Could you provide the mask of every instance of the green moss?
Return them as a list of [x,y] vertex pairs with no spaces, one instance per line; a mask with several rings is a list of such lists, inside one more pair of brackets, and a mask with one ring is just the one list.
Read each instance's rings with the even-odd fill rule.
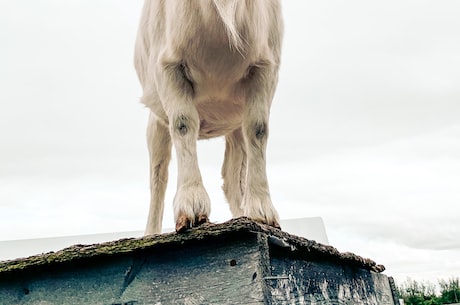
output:
[[382,265],[378,265],[370,259],[365,259],[351,253],[340,253],[333,247],[320,244],[310,240],[292,235],[269,226],[257,223],[246,218],[239,218],[220,224],[206,224],[183,233],[172,233],[148,236],[142,238],[124,239],[99,244],[87,245],[75,245],[62,250],[15,260],[0,262],[0,274],[14,272],[39,267],[51,266],[51,265],[85,259],[89,259],[100,256],[109,256],[125,254],[146,249],[157,248],[160,252],[162,247],[168,247],[179,246],[186,243],[196,242],[214,238],[225,238],[230,235],[262,233],[268,236],[272,236],[290,246],[290,251],[296,252],[296,256],[306,258],[312,256],[331,260],[341,260],[364,269],[380,272],[385,269]]

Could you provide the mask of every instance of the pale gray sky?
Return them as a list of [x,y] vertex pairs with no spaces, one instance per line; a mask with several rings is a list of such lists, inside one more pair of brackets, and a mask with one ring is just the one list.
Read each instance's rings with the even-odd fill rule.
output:
[[[282,218],[320,216],[324,219],[331,244],[342,250],[370,257],[387,266],[388,273],[403,281],[407,275],[420,280],[460,275],[460,20],[460,2],[454,0],[328,1],[284,0],[285,40],[280,82],[272,109],[268,167],[272,196]],[[148,162],[144,136],[148,111],[138,102],[141,92],[132,64],[134,43],[142,0],[79,1],[73,0],[12,1],[0,1],[0,240],[121,231],[143,230],[148,208]],[[213,202],[211,220],[223,221],[231,217],[221,191],[220,169],[223,151],[222,138],[199,143],[200,157],[205,184]],[[173,226],[171,203],[175,187],[175,165],[173,161],[168,191],[164,225]]]

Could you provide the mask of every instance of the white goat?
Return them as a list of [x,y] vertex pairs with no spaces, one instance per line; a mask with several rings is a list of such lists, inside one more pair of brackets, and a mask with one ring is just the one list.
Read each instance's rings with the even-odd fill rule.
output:
[[222,169],[224,183],[223,188],[234,217],[244,216],[279,228],[279,217],[271,202],[266,173],[266,147],[268,132],[269,111],[278,79],[283,26],[279,0],[145,0],[135,50],[135,67],[143,89],[142,102],[151,110],[147,133],[150,161],[151,201],[145,235],[161,232],[165,194],[172,143],[177,153],[178,173],[177,189],[174,201],[174,212],[177,232],[207,222],[210,211],[210,200],[204,187],[198,165],[196,145],[197,140],[225,135],[226,141],[225,159]]

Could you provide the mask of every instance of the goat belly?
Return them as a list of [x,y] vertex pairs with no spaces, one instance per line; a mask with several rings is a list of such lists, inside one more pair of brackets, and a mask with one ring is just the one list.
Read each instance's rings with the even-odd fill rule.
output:
[[214,100],[196,104],[200,119],[200,125],[199,138],[204,139],[222,136],[228,134],[234,130],[241,127],[243,112],[243,102],[236,100]]

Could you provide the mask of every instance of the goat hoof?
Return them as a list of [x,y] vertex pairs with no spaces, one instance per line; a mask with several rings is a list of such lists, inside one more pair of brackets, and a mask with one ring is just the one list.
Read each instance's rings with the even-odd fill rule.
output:
[[271,224],[269,225],[277,229],[281,230],[281,227],[278,222],[274,221],[276,222],[274,222]]
[[176,223],[176,227],[175,228],[177,233],[181,233],[191,228],[191,222],[186,216],[182,215],[177,219]]
[[265,224],[274,228],[279,229],[281,230],[281,226],[279,224],[277,220],[271,220],[271,221],[266,219],[265,221],[261,221]]
[[275,228],[281,230],[281,226],[279,225],[278,221],[274,220],[273,221],[269,221],[266,219],[252,219],[255,221],[262,224]]
[[208,216],[204,214],[200,214],[196,217],[195,222],[196,226],[198,226],[209,222]]

